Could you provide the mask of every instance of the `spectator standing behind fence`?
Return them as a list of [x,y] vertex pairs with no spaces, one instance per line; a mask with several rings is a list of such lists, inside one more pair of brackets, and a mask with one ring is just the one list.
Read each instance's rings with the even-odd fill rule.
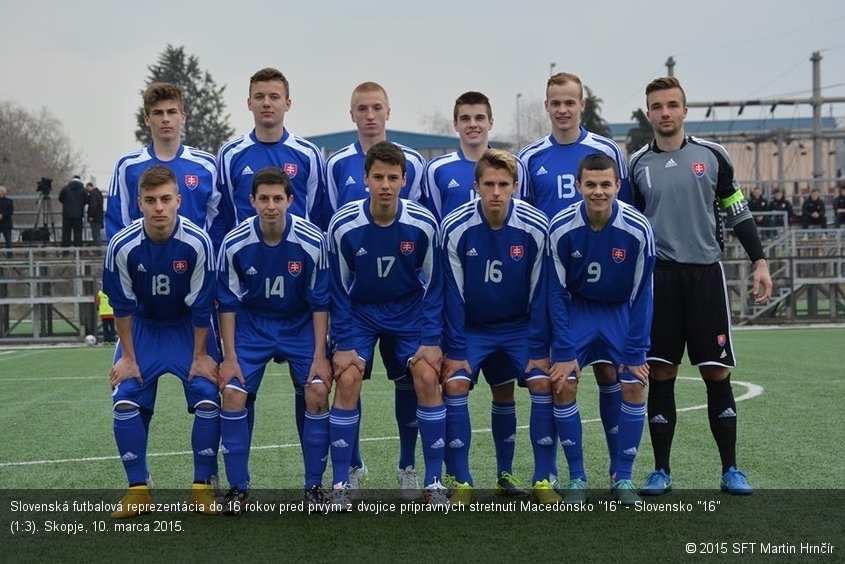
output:
[[[839,228],[845,225],[845,180],[840,180],[838,183],[839,191],[839,195],[833,200],[834,220],[835,227]],[[0,203],[2,203],[3,199],[0,199]],[[0,198],[2,198],[1,194]]]
[[97,247],[101,245],[101,236],[104,224],[104,212],[103,197],[101,191],[93,183],[88,182],[85,187],[87,198],[87,217],[90,225],[93,245]]
[[95,296],[95,306],[101,321],[104,343],[116,343],[116,338],[113,309],[106,294],[100,286]]
[[772,199],[769,205],[769,211],[786,212],[786,218],[779,217],[774,219],[774,225],[780,227],[778,226],[788,227],[794,220],[794,212],[792,204],[786,199],[783,190],[778,187],[773,190]]
[[14,202],[11,198],[7,197],[7,190],[5,186],[0,185],[0,232],[4,239],[7,252],[7,258],[11,254],[8,250],[12,248],[12,237],[11,232],[13,225]]
[[754,186],[751,190],[748,202],[748,207],[751,212],[759,232],[765,233],[767,228],[772,226],[771,218],[764,213],[759,212],[770,212],[769,202],[764,198],[762,188],[758,186]]
[[804,202],[802,206],[802,227],[805,229],[812,225],[822,228],[826,228],[825,206],[820,197],[820,192],[818,188],[813,188],[808,197]]
[[82,246],[82,234],[84,210],[87,198],[84,186],[79,176],[74,176],[72,180],[62,188],[58,197],[59,201],[62,205],[62,234],[61,247],[71,247],[71,233],[73,237],[73,246],[78,247]]

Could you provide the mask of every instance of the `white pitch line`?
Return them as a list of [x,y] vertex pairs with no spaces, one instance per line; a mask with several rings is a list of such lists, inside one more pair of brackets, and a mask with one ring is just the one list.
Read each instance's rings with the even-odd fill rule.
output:
[[[0,462],[0,467],[28,466],[80,462],[90,462],[112,460],[119,460],[119,455],[73,458],[49,460],[21,461],[17,462]],[[736,402],[746,401],[763,394],[764,388],[756,384],[733,380],[732,384],[746,387],[746,392],[735,398]],[[299,442],[274,445],[252,446],[250,450],[255,451],[294,448],[300,447]],[[173,452],[148,453],[147,457],[151,458],[158,457],[181,456],[190,455],[193,451],[171,451]],[[398,436],[361,438],[359,442],[378,442],[398,440]],[[682,412],[706,409],[707,405],[703,404],[676,409],[678,412]],[[482,429],[473,429],[472,434],[492,432],[489,427]],[[685,377],[679,376],[678,379],[693,381],[700,381],[699,377]],[[600,422],[600,419],[586,419],[581,423],[591,423]],[[528,424],[516,427],[521,430],[528,429]]]

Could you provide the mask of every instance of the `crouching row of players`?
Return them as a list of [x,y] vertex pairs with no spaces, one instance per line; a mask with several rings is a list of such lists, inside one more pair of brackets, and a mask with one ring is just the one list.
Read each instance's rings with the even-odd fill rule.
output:
[[[561,501],[552,484],[558,439],[569,466],[566,501],[585,502],[587,487],[576,393],[582,367],[593,363],[602,394],[601,413],[609,448],[612,491],[623,504],[637,500],[631,475],[643,428],[655,248],[650,225],[637,210],[615,199],[621,177],[613,158],[592,154],[580,163],[577,179],[583,200],[556,215],[551,222],[535,208],[515,198],[518,164],[508,152],[490,150],[476,163],[476,199],[456,209],[438,226],[432,214],[414,202],[398,198],[405,179],[405,156],[396,146],[384,141],[368,150],[364,171],[370,197],[344,205],[333,217],[326,237],[313,225],[287,211],[292,201],[289,179],[282,170],[267,168],[254,175],[251,199],[257,213],[225,236],[217,261],[207,234],[177,214],[180,198],[172,171],[162,165],[149,168],[140,179],[139,204],[144,216],[112,237],[106,257],[103,285],[114,307],[119,340],[110,377],[113,394],[115,438],[130,486],[116,518],[146,513],[150,503],[146,446],[159,375],[172,372],[183,381],[188,408],[195,418],[191,436],[194,461],[192,500],[201,513],[216,513],[212,488],[219,444],[230,486],[223,512],[237,513],[249,496],[249,459],[255,398],[267,363],[287,361],[301,402],[297,420],[304,460],[306,500],[346,504],[352,494],[350,471],[358,438],[361,385],[371,367],[377,340],[390,378],[413,387],[416,400],[407,416],[418,428],[425,466],[422,496],[430,505],[473,500],[473,480],[468,463],[471,437],[468,397],[482,365],[493,394],[492,420],[497,460],[497,489],[502,495],[525,496],[512,474],[515,429],[514,382],[528,387],[531,402],[530,437],[535,461],[530,494],[541,504]],[[209,323],[216,298],[225,357],[221,361]],[[322,483],[330,452],[333,488],[324,491]],[[400,473],[414,470],[401,462]],[[326,350],[330,331],[333,351]]]

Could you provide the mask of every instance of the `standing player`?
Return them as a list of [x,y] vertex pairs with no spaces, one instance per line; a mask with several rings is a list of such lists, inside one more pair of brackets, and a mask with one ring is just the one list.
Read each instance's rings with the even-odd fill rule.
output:
[[[548,224],[544,215],[528,204],[512,198],[517,188],[517,161],[506,151],[487,150],[475,166],[475,189],[480,199],[461,205],[443,220],[441,257],[445,273],[445,320],[443,340],[444,354],[442,377],[447,416],[447,441],[456,482],[451,502],[471,503],[473,482],[469,466],[471,427],[468,405],[468,393],[477,380],[479,366],[497,352],[507,369],[494,372],[503,378],[496,381],[489,372],[484,375],[493,389],[508,383],[512,384],[514,380],[523,380],[529,388],[532,405],[530,431],[535,460],[532,494],[540,503],[553,503],[560,500],[549,480],[555,453],[551,390],[547,374],[525,374],[531,358],[534,365],[548,364],[548,349],[546,345],[546,297],[543,265]],[[506,494],[512,493],[499,484],[499,490]]]
[[733,230],[754,265],[753,290],[757,303],[764,303],[771,295],[772,283],[755,223],[736,180],[729,156],[721,145],[685,135],[683,122],[687,113],[685,93],[676,77],[654,79],[646,88],[647,115],[656,139],[630,157],[630,173],[635,205],[644,212],[654,229],[657,251],[657,262],[654,278],[654,318],[651,334],[648,416],[655,466],[640,493],[657,496],[671,490],[670,454],[676,419],[674,384],[686,345],[690,362],[698,367],[706,386],[710,428],[718,447],[722,464],[721,488],[733,494],[750,494],[752,489],[745,476],[736,466],[736,407],[730,383],[731,369],[735,364],[731,335],[731,320],[724,275],[720,261],[722,246],[720,210],[727,214],[726,224]]
[[272,166],[281,167],[291,180],[294,198],[290,212],[323,228],[328,220],[323,214],[325,190],[323,155],[316,146],[285,128],[284,124],[285,116],[291,106],[289,82],[281,72],[274,68],[263,68],[250,77],[249,94],[247,105],[254,117],[254,129],[249,133],[227,142],[218,154],[219,179],[227,227],[230,229],[255,213],[250,201],[253,174],[262,168]]
[[[291,105],[289,82],[281,72],[274,68],[263,68],[250,77],[249,94],[247,105],[254,117],[254,130],[227,143],[219,152],[218,161],[220,189],[223,201],[221,206],[228,232],[249,217],[253,216],[255,211],[251,203],[252,177],[259,170],[268,166],[279,167],[290,177],[293,197],[289,212],[311,222],[324,230],[328,221],[322,214],[325,191],[323,155],[316,146],[285,128],[284,123],[285,116]],[[306,407],[304,397],[299,393],[295,397],[296,422],[299,438],[302,443]],[[254,422],[254,399],[251,395],[247,400],[248,424],[251,433]],[[296,378],[291,374],[292,382]]]
[[[327,160],[327,200],[330,207],[329,218],[341,206],[351,201],[363,199],[370,194],[364,178],[365,155],[373,145],[386,140],[386,121],[391,117],[388,95],[382,86],[374,82],[363,82],[352,91],[350,106],[350,115],[358,130],[358,141],[332,154]],[[379,341],[379,348],[385,361],[388,374],[395,384],[395,413],[400,441],[400,453],[396,479],[403,490],[415,492],[420,488],[415,467],[415,454],[417,437],[416,396],[413,385],[408,377],[404,366],[392,363],[390,351],[393,345],[387,340]],[[402,145],[396,144],[406,156],[406,179],[399,197],[416,201],[420,199],[420,190],[424,160],[418,152]],[[359,452],[359,437],[356,437],[350,471],[350,483],[354,490],[362,486],[366,478],[367,470]],[[367,378],[373,366],[367,366]]]
[[392,363],[408,367],[418,399],[416,412],[425,463],[425,499],[434,505],[448,501],[440,479],[445,443],[445,410],[439,387],[441,356],[439,345],[442,320],[442,279],[437,254],[437,224],[432,215],[416,202],[400,198],[399,193],[405,182],[406,159],[401,149],[386,141],[370,147],[365,163],[365,179],[371,194],[365,199],[348,203],[335,214],[329,227],[328,240],[332,273],[332,331],[336,346],[333,362],[337,386],[330,415],[330,432],[334,490],[332,498],[340,503],[349,497],[348,477],[352,445],[358,430],[359,414],[357,406],[366,365],[372,361],[376,339],[388,337],[392,345]]
[[[493,126],[492,109],[488,97],[480,92],[469,91],[462,94],[456,99],[453,109],[453,125],[459,136],[460,150],[435,158],[426,165],[423,176],[422,188],[424,205],[440,220],[457,207],[478,197],[475,187],[477,162],[489,147],[489,133]],[[489,382],[508,382],[501,385],[492,386],[491,425],[497,460],[497,490],[513,496],[522,496],[528,493],[520,488],[512,473],[517,424],[514,394],[513,373],[510,369],[508,356],[495,352],[492,357],[482,362],[481,368]],[[517,159],[518,187],[513,197],[518,197],[525,192],[526,173],[522,162]],[[451,462],[451,447],[446,452],[446,484],[450,486],[450,478],[454,471]]]
[[113,236],[107,248],[103,278],[105,291],[113,307],[119,340],[110,374],[116,443],[130,486],[113,518],[133,517],[151,511],[146,454],[150,421],[154,410],[158,378],[165,373],[174,374],[182,380],[189,412],[195,416],[191,438],[194,461],[194,482],[192,488],[192,502],[199,513],[216,514],[211,480],[216,471],[219,435],[219,398],[216,381],[218,352],[215,339],[209,329],[214,302],[215,280],[215,263],[211,241],[204,231],[177,213],[181,200],[175,174],[165,166],[155,165],[146,169],[139,179],[139,205],[144,216]]
[[652,311],[652,284],[655,256],[653,233],[646,219],[632,206],[616,200],[621,183],[615,160],[601,153],[584,157],[579,166],[576,183],[583,200],[556,214],[549,227],[549,310],[552,314],[551,379],[554,385],[556,426],[569,466],[570,480],[567,489],[566,502],[582,503],[587,501],[587,483],[583,460],[582,431],[576,396],[581,368],[592,364],[599,384],[607,386],[621,382],[623,400],[616,418],[618,429],[615,453],[611,453],[610,474],[614,497],[626,506],[640,501],[631,479],[634,462],[641,438],[646,408],[644,387],[648,376],[647,354]]
[[[585,106],[582,82],[578,76],[566,72],[553,75],[547,80],[545,108],[549,115],[552,133],[524,148],[519,154],[528,171],[528,186],[526,199],[550,218],[581,198],[576,189],[576,178],[579,162],[587,155],[597,153],[606,154],[615,160],[621,175],[620,201],[630,202],[630,190],[627,178],[627,169],[619,147],[610,139],[589,132],[581,126],[581,115]],[[599,412],[609,449],[610,460],[614,459],[616,450],[615,443],[617,434],[616,421],[622,400],[620,384],[604,385],[599,379]]]
[[148,146],[124,155],[117,161],[109,189],[108,203],[105,215],[105,227],[107,240],[142,215],[138,197],[139,178],[145,170],[154,165],[166,165],[174,172],[182,201],[179,213],[211,234],[217,246],[225,233],[218,217],[220,195],[217,185],[217,173],[215,159],[211,154],[182,144],[182,130],[186,121],[181,90],[175,85],[158,82],[150,85],[143,93],[145,123],[150,129],[152,143]]
[[326,351],[329,298],[328,290],[329,276],[323,236],[317,227],[288,211],[292,203],[290,178],[278,167],[266,167],[253,174],[252,202],[258,215],[246,220],[226,236],[221,249],[217,293],[220,315],[220,325],[225,354],[220,370],[219,384],[222,392],[221,435],[226,471],[231,487],[224,501],[224,514],[239,514],[249,496],[248,459],[251,439],[247,419],[247,397],[256,397],[267,362],[287,360],[298,387],[303,390],[306,407],[302,444],[305,467],[305,490],[308,501],[322,502],[322,475],[325,470],[329,438],[328,394],[331,383],[331,368]]

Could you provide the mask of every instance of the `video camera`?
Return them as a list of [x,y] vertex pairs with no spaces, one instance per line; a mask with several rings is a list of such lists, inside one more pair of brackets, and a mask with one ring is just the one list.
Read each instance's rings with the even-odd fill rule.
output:
[[49,195],[52,189],[52,179],[44,177],[42,177],[37,183],[36,191],[40,193],[45,196]]

